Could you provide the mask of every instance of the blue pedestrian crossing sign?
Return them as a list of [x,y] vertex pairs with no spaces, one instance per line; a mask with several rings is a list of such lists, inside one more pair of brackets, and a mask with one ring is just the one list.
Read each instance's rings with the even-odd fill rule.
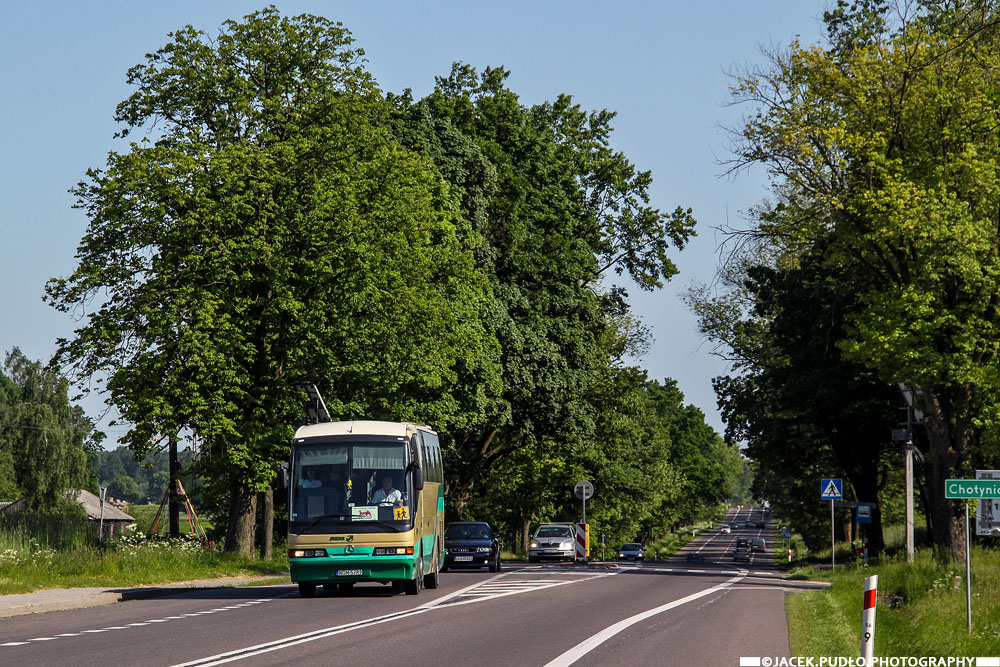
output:
[[825,478],[821,480],[821,499],[826,500],[839,500],[843,498],[843,492],[842,479],[836,478]]

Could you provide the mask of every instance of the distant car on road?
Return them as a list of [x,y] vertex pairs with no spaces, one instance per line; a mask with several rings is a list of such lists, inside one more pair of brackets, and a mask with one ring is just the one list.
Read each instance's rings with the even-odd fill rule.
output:
[[745,528],[754,528],[754,522],[750,520],[747,520],[745,523]]
[[720,529],[720,533],[729,534],[731,534],[731,530],[730,526],[726,525],[723,525]]
[[731,529],[737,529],[739,528],[739,524],[737,522],[733,521],[734,522],[730,522],[729,525]]
[[568,523],[548,523],[539,525],[529,544],[529,562],[538,562],[545,559],[574,561],[575,557],[574,534],[573,525]]
[[686,560],[690,562],[704,562],[704,555],[699,552],[692,552],[687,555]]
[[765,552],[766,550],[765,540],[761,538],[756,538],[751,540],[750,547],[751,552]]
[[627,543],[622,545],[622,546],[618,553],[618,560],[645,561],[646,552],[640,543]]
[[493,532],[488,523],[482,522],[456,522],[448,525],[445,532],[443,572],[455,567],[487,567],[490,572],[497,572],[501,570],[500,543],[497,535]]
[[740,537],[736,539],[736,547],[740,549],[740,547],[749,549],[750,546],[749,539],[744,537]]
[[750,552],[747,548],[743,547],[737,547],[734,551],[734,561],[745,561],[749,562],[751,559]]

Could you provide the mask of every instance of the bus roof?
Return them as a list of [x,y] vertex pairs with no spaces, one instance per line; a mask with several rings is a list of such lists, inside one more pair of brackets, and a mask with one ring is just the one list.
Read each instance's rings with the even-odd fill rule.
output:
[[407,436],[408,429],[414,429],[418,428],[433,432],[430,428],[422,424],[379,421],[365,421],[350,421],[326,422],[301,426],[295,433],[295,439],[311,437],[342,435],[358,435]]

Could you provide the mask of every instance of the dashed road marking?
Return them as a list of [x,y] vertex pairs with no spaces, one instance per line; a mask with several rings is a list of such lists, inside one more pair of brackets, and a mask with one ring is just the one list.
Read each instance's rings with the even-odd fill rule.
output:
[[137,627],[145,626],[155,623],[161,623],[229,610],[243,608],[277,599],[291,597],[297,593],[286,593],[270,598],[263,598],[245,602],[241,604],[179,615],[169,616],[157,619],[152,619],[142,622],[131,623],[121,626],[110,626],[98,629],[89,629],[71,633],[64,633],[49,637],[41,637],[33,638],[23,641],[13,641],[0,643],[0,647],[22,646],[32,642],[38,642],[49,641],[65,637],[76,637],[86,633],[93,634],[106,632],[114,630],[125,630]]

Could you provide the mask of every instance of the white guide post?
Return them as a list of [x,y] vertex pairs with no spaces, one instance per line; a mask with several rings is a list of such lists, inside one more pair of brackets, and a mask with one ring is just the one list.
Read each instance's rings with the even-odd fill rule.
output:
[[878,575],[873,575],[865,579],[864,588],[862,629],[861,638],[861,658],[865,661],[861,664],[872,665],[875,630],[877,587]]

